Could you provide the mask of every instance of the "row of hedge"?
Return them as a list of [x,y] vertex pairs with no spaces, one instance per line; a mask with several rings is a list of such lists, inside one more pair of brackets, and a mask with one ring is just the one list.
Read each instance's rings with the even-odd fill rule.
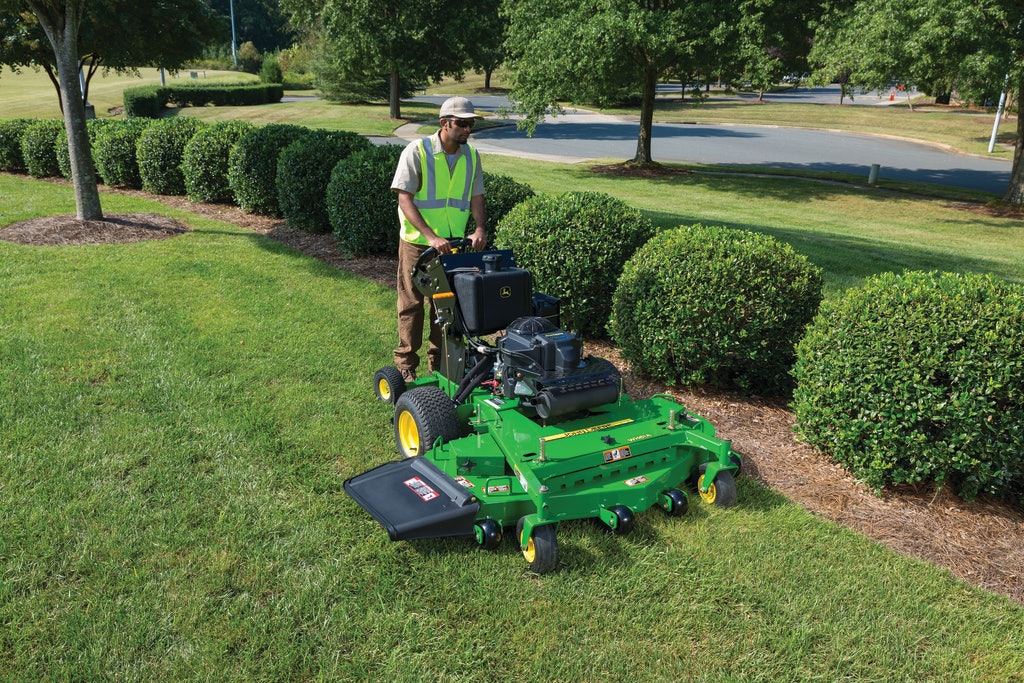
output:
[[158,118],[163,110],[169,104],[198,107],[210,105],[219,106],[248,106],[279,102],[283,96],[283,86],[278,83],[234,84],[216,84],[186,83],[170,86],[143,86],[136,88],[126,89],[123,94],[123,99],[126,117],[135,117]]
[[[562,298],[564,326],[588,336],[610,336],[637,371],[674,384],[703,384],[752,393],[792,394],[800,435],[874,487],[932,481],[951,486],[967,499],[983,492],[1017,500],[1024,489],[1024,299],[1021,288],[988,277],[913,273],[879,276],[820,306],[822,273],[787,245],[759,233],[698,225],[658,232],[642,213],[604,194],[538,195],[507,177],[486,175],[490,231],[499,247],[515,248],[519,264],[533,271],[538,288]],[[249,211],[283,214],[292,225],[313,231],[332,230],[350,253],[394,253],[397,239],[395,194],[388,190],[401,147],[371,145],[360,136],[288,126],[256,126],[235,122],[208,126],[180,119],[142,124],[137,120],[92,123],[94,157],[104,182],[125,184],[134,159],[141,186],[160,191],[179,191],[172,170],[177,166],[189,197],[206,201],[233,200]],[[34,157],[44,157],[46,125],[0,122],[0,169],[11,170],[10,130],[20,128]]]

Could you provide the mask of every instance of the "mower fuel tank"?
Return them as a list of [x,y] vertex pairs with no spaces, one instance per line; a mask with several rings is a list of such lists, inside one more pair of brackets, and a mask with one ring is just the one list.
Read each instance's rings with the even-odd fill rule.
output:
[[474,524],[480,505],[475,496],[428,459],[416,457],[384,464],[347,480],[343,484],[344,490],[385,528],[392,540],[405,540],[474,535]]
[[513,267],[503,267],[501,253],[484,253],[482,257],[484,270],[460,270],[453,273],[452,282],[462,314],[467,332],[472,335],[484,335],[504,329],[512,320],[531,313],[533,296],[531,275],[529,271]]

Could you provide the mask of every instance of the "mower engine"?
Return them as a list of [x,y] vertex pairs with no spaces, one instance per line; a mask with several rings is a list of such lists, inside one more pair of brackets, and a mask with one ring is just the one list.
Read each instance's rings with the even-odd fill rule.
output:
[[621,380],[617,369],[608,361],[590,356],[582,358],[582,341],[574,334],[558,328],[548,318],[537,316],[525,316],[516,319],[509,324],[505,334],[497,339],[498,358],[495,364],[494,376],[501,394],[506,398],[519,398],[522,404],[533,407],[541,419],[561,416],[614,402],[618,398]]

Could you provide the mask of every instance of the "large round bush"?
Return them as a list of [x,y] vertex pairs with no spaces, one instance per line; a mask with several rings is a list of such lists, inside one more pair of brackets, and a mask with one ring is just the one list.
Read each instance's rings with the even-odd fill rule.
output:
[[[68,180],[72,180],[72,173],[70,157],[70,153],[66,129],[62,128],[57,137],[55,144],[55,153],[59,169],[62,176]],[[95,172],[95,162],[92,153],[92,148],[98,133],[101,128],[113,122],[114,119],[106,118],[104,119],[91,119],[87,121],[87,131],[90,142],[90,160],[93,164]]]
[[333,232],[338,237],[341,250],[349,254],[397,254],[399,228],[397,194],[389,188],[403,148],[396,145],[383,145],[356,153],[339,162],[333,170],[327,191],[328,211]]
[[538,195],[516,205],[498,224],[495,241],[496,246],[514,249],[518,265],[532,270],[537,289],[561,299],[561,321],[566,328],[591,337],[605,337],[616,283],[625,263],[655,232],[652,223],[637,210],[610,196],[597,193],[574,192],[558,195]]
[[56,139],[64,124],[61,120],[48,119],[36,121],[26,128],[21,140],[22,154],[29,175],[39,178],[45,177],[58,176],[60,172],[55,151]]
[[93,157],[98,171],[105,184],[112,186],[121,186],[136,189],[141,187],[142,182],[139,170],[137,154],[137,142],[142,134],[153,121],[147,118],[116,119],[98,131],[93,149]]
[[333,169],[339,161],[358,151],[370,149],[374,146],[368,139],[356,133],[316,129],[294,141],[281,151],[277,169],[277,181],[278,199],[282,214],[290,225],[311,232],[330,232],[331,228],[327,208],[326,191]]
[[1024,287],[1004,283],[990,276],[911,272],[900,275],[882,274],[824,304],[799,347],[794,373],[797,383],[793,404],[799,434],[845,466],[856,476],[875,488],[896,484],[927,482],[949,485],[969,500],[982,491],[1018,500],[1024,489]]
[[191,139],[204,124],[197,119],[186,117],[169,119],[161,119],[154,122],[141,135],[137,144],[137,152],[142,188],[146,191],[164,195],[185,195],[185,184],[181,166],[185,147]]
[[488,235],[493,237],[502,218],[514,207],[520,203],[536,195],[534,191],[529,185],[521,183],[506,175],[494,174],[484,171],[484,181],[487,216],[486,227]]
[[271,216],[281,216],[276,185],[278,159],[282,150],[295,140],[310,132],[308,128],[285,124],[271,124],[250,130],[241,136],[230,152],[228,178],[236,203],[246,211]]
[[35,119],[7,119],[0,121],[0,171],[11,172],[22,172],[26,171],[22,148],[22,140],[25,132],[29,126],[35,123]]
[[243,121],[225,121],[219,122],[199,130],[186,145],[182,157],[182,170],[186,193],[191,201],[198,202],[224,202],[233,199],[228,177],[228,163],[230,151],[241,136],[253,129],[253,125]]
[[627,264],[615,292],[611,332],[624,357],[645,373],[674,384],[703,384],[769,394],[787,393],[791,388],[790,370],[795,356],[794,347],[820,304],[822,281],[821,271],[787,245],[763,234],[726,228],[696,225],[663,232],[643,246]]

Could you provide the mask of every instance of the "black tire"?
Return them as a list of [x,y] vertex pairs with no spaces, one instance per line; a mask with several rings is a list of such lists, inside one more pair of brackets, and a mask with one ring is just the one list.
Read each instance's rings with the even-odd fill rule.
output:
[[476,537],[479,546],[486,550],[494,550],[499,547],[502,539],[502,528],[497,522],[491,519],[484,519],[476,524]]
[[395,404],[406,389],[406,384],[400,371],[395,366],[387,366],[377,370],[374,376],[374,387],[376,395],[380,400],[391,404]]
[[394,427],[397,446],[400,454],[405,458],[421,456],[430,449],[439,437],[445,442],[458,438],[459,434],[458,418],[455,407],[450,399],[440,388],[433,386],[412,388],[401,395],[395,405]]
[[558,552],[555,525],[547,524],[534,527],[526,548],[522,548],[522,535],[525,521],[521,518],[517,524],[516,538],[522,553],[528,564],[530,570],[537,574],[545,574],[555,569],[558,563]]
[[668,506],[663,505],[662,507],[668,515],[677,517],[685,515],[688,510],[688,498],[685,493],[677,489],[670,489],[664,493],[670,502]]
[[733,507],[737,500],[737,492],[735,480],[731,472],[727,470],[723,470],[716,475],[707,492],[700,492],[704,482],[703,472],[698,479],[698,493],[704,502],[723,508]]
[[619,505],[611,508],[610,511],[615,514],[617,521],[616,526],[611,530],[617,535],[626,535],[632,531],[635,525],[635,519],[632,511],[627,506]]

